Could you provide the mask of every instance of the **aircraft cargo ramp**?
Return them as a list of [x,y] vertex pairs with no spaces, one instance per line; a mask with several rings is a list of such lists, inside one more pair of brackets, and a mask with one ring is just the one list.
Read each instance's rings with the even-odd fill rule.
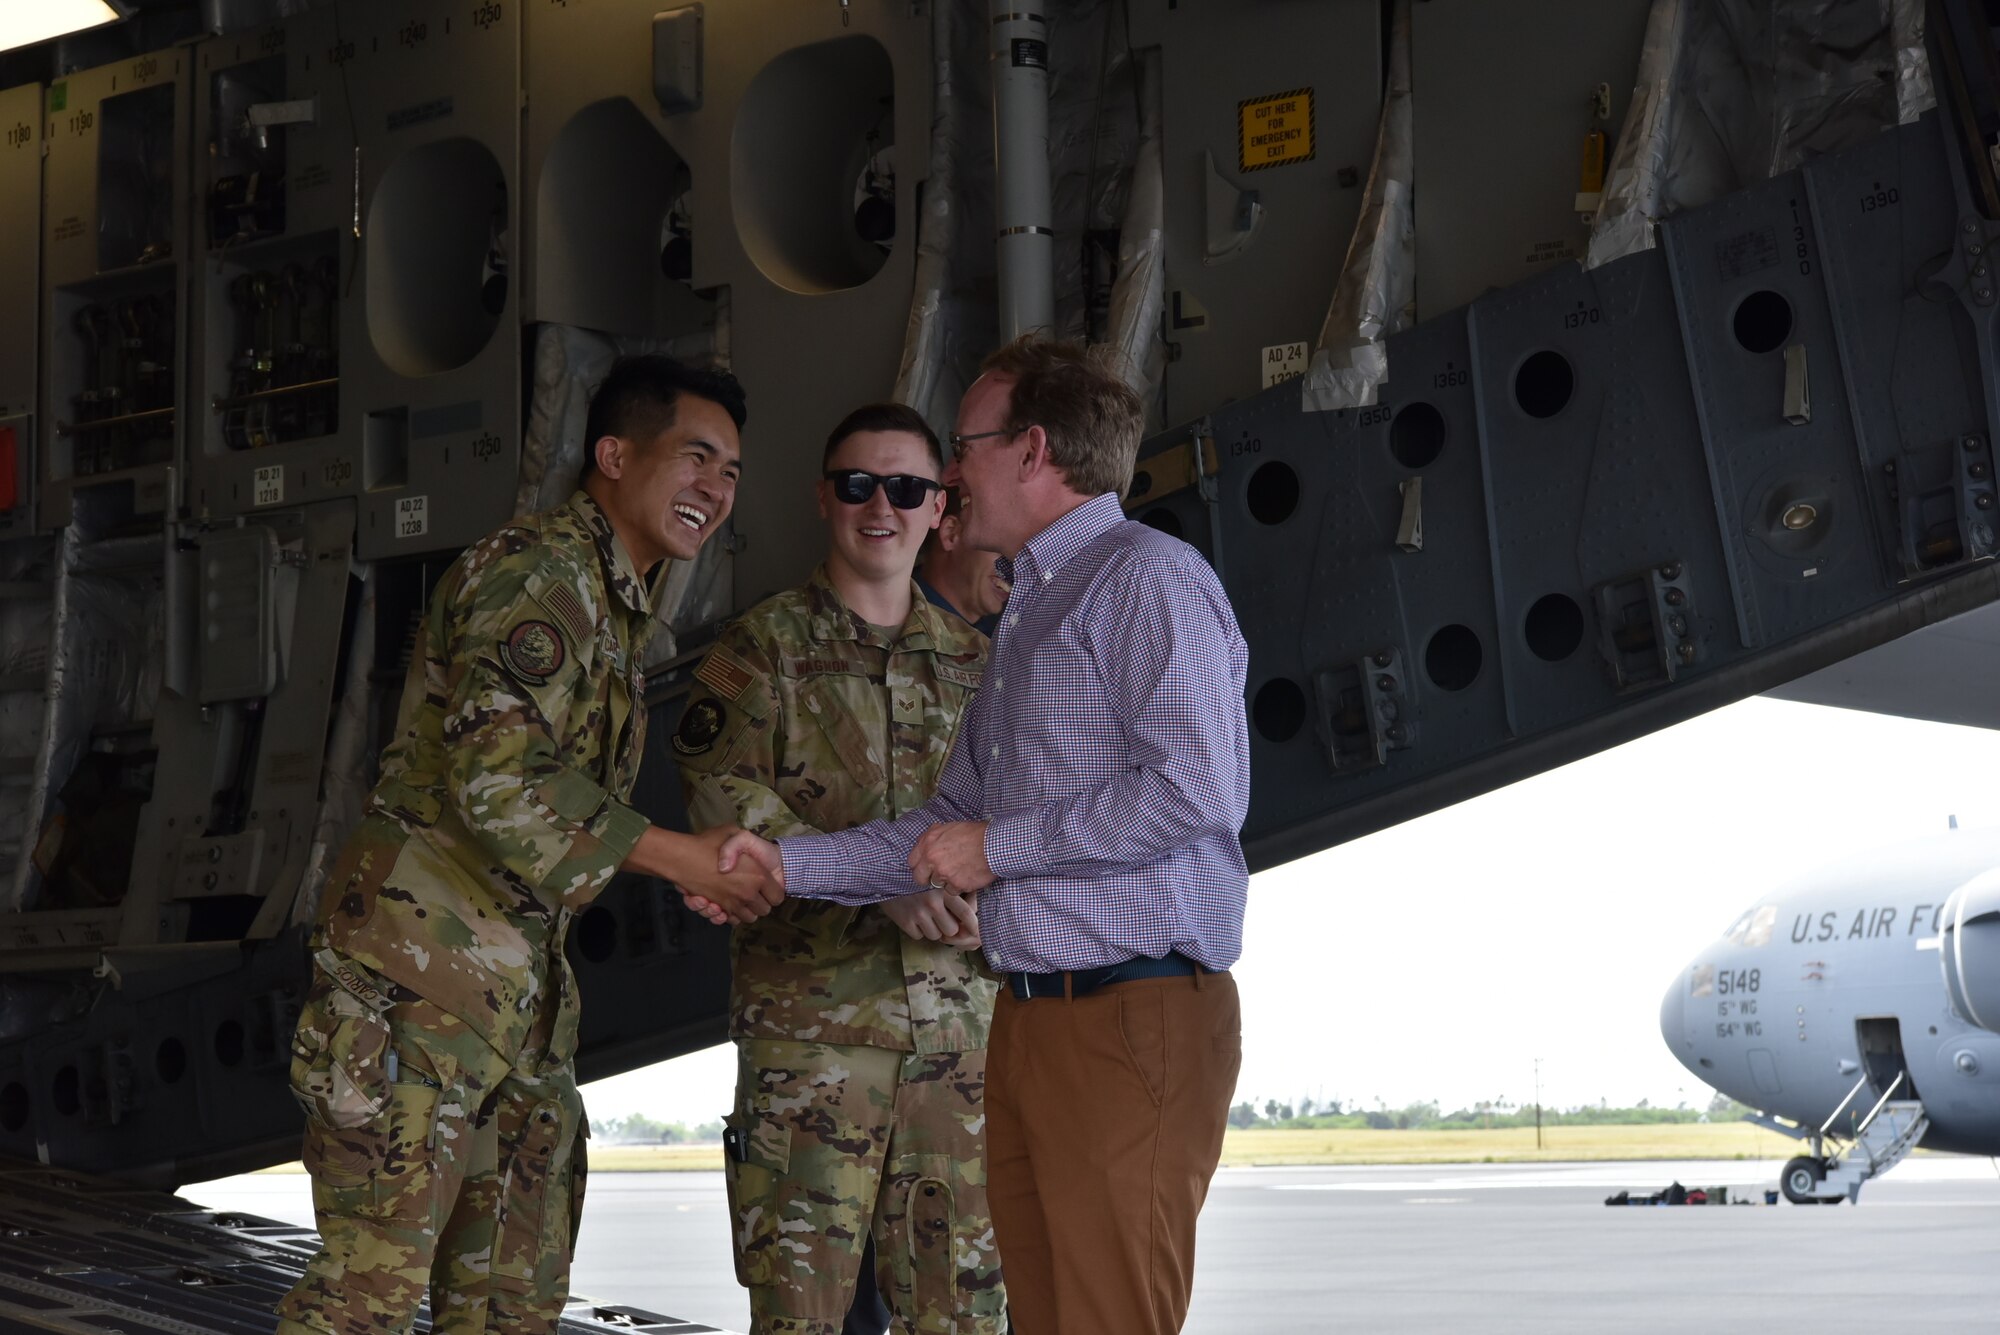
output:
[[[241,1214],[217,1213],[167,1194],[9,1160],[0,1160],[0,1335],[47,1331],[101,1335],[267,1335],[274,1325],[273,1304],[297,1280],[318,1243],[312,1230]],[[573,1300],[561,1324],[562,1335],[724,1335],[718,1328],[630,1308]],[[427,1311],[414,1328],[420,1333],[431,1329]]]

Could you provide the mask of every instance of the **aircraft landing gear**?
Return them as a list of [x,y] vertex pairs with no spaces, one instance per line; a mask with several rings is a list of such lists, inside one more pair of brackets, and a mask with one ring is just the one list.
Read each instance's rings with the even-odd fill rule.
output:
[[1788,1161],[1781,1172],[1780,1187],[1786,1199],[1797,1206],[1823,1203],[1822,1199],[1813,1194],[1824,1179],[1826,1166],[1822,1159],[1808,1156],[1799,1156]]

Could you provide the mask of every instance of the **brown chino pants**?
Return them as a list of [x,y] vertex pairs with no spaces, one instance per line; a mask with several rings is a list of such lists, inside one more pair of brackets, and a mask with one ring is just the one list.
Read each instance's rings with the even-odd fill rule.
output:
[[1240,1011],[1235,982],[1227,973],[1142,979],[1107,986],[1082,998],[1041,997],[1021,1002],[1002,984],[989,1045],[986,1095],[989,1199],[1016,1335],[1174,1335],[1185,1320],[1193,1283],[1196,1221],[1217,1162],[1241,1058]]

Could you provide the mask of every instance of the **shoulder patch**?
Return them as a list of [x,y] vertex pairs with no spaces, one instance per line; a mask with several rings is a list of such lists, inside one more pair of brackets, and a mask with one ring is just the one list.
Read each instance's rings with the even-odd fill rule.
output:
[[735,699],[750,687],[755,679],[755,673],[725,645],[717,644],[704,659],[695,672],[694,676],[724,698]]
[[690,703],[684,712],[672,744],[677,752],[690,756],[704,754],[710,750],[721,733],[726,719],[726,709],[719,700],[704,698]]
[[584,644],[593,638],[595,627],[575,589],[566,583],[557,582],[550,585],[541,595],[540,601],[555,615],[576,642]]
[[539,684],[544,682],[562,667],[567,655],[562,638],[556,628],[547,622],[538,620],[524,620],[516,625],[507,635],[501,646],[501,656],[510,670]]

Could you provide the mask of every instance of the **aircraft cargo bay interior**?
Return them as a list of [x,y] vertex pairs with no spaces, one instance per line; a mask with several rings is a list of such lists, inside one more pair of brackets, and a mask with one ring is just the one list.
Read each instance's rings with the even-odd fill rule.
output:
[[[1669,1329],[1629,1315],[1685,1285],[1603,1200],[1709,1188],[1856,1229],[1850,1244],[1940,1267],[1927,1309],[1742,1291],[1732,1309],[1831,1330],[1976,1311],[1949,1277],[1991,1260],[1944,1224],[1920,1236],[1868,1215],[2000,1206],[1978,1160],[2000,1154],[2000,821],[1987,799],[1999,580],[2000,23],[1972,0],[1070,0],[1041,7],[912,0],[21,0],[0,17],[0,1327],[270,1332],[337,1334],[364,1292],[375,1322],[685,1329],[863,1329],[877,1276],[889,1329],[1020,1330],[1559,1329],[1560,1311],[1503,1316],[1512,1275],[1572,1249],[1588,1328]],[[1171,1280],[1132,1317],[1112,1253],[1074,1252],[1092,1174],[1119,1169],[1092,1127],[1154,1116],[1197,1135]],[[1049,1080],[1064,1042],[994,1040],[1096,997],[1120,1047],[1077,1046],[1072,1136],[898,1142],[917,1064],[983,1129],[985,1090]],[[487,1236],[490,1314],[466,1316],[446,1252],[377,1290],[335,1220],[390,1238],[463,1133],[489,1235],[464,1235],[447,1191],[422,1235]],[[1668,1080],[1689,1125],[1623,1166],[1561,1162],[1540,1142],[1630,1089],[1661,1106]],[[774,1042],[894,1053],[881,1123],[782,1121],[833,1079]],[[1703,1245],[1820,1263],[1841,1249],[1731,1208]],[[1588,1030],[1560,1075],[1520,1029],[1525,999]],[[1454,1284],[1402,1262],[1432,1240],[1494,1257]],[[1376,1168],[1339,1135],[1423,1131],[1438,1143]],[[640,1117],[696,1171],[643,1180]],[[1647,1011],[1599,1026],[1599,983],[1623,975]],[[830,1237],[849,1271],[834,1313],[810,1306]],[[1444,1233],[1395,1222],[1388,1201],[1437,1202]],[[1496,1122],[1538,1168],[1489,1161]],[[1210,1111],[1179,1122],[1170,1065]],[[1049,1231],[1004,1262],[1030,1204]],[[1640,1141],[1622,1127],[1585,1152],[1613,1160]],[[1314,1257],[1353,1263],[1353,1306]],[[677,1103],[661,1070],[717,1094]],[[668,1245],[704,1257],[678,1289]]]

